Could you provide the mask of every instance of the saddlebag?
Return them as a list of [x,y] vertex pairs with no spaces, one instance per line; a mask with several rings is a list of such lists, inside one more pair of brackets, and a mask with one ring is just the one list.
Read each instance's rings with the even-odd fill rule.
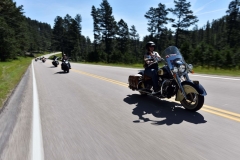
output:
[[142,76],[143,75],[137,74],[135,75],[130,75],[128,79],[129,84],[129,88],[133,90],[134,90],[138,89],[138,85],[140,80]]

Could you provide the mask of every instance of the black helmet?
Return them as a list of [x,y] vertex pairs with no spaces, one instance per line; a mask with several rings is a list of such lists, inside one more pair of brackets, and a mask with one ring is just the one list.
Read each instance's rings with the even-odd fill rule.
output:
[[155,43],[151,41],[149,41],[148,43],[147,41],[146,48],[147,50],[149,46],[154,46],[155,48]]

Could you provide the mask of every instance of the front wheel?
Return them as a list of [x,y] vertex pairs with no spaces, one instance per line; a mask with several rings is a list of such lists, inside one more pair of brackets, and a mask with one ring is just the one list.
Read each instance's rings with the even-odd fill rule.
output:
[[186,109],[190,111],[194,111],[193,112],[197,111],[202,108],[202,107],[204,103],[204,96],[199,95],[199,94],[194,93],[190,93],[186,95],[187,99],[186,101],[185,97],[182,101],[179,102],[183,105],[183,107]]

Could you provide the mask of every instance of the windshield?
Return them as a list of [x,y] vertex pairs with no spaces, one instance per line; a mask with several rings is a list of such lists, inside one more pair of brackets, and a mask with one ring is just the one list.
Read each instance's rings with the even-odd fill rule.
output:
[[177,66],[175,65],[185,64],[184,58],[182,56],[178,48],[174,46],[170,46],[164,50],[162,56],[161,56],[167,63],[167,64],[172,71],[173,67]]

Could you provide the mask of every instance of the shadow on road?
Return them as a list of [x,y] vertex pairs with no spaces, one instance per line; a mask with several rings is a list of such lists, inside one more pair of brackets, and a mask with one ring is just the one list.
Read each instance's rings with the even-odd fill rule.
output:
[[67,74],[67,72],[61,71],[57,72],[54,74]]
[[58,67],[52,66],[48,67],[51,68],[56,68]]
[[[191,123],[196,124],[206,123],[207,122],[201,114],[197,112],[191,112],[184,109],[179,103],[171,102],[164,100],[165,99],[160,100],[153,97],[147,96],[142,96],[138,94],[132,94],[134,95],[129,95],[125,98],[124,99],[125,102],[129,104],[136,104],[136,106],[133,110],[132,115],[138,115],[139,119],[132,122],[137,123],[142,123],[146,122],[151,121],[153,125],[164,125],[164,124],[168,125],[179,124],[183,122],[184,121]],[[152,114],[154,117],[159,118],[163,118],[163,120],[158,121],[143,117],[148,114]]]

